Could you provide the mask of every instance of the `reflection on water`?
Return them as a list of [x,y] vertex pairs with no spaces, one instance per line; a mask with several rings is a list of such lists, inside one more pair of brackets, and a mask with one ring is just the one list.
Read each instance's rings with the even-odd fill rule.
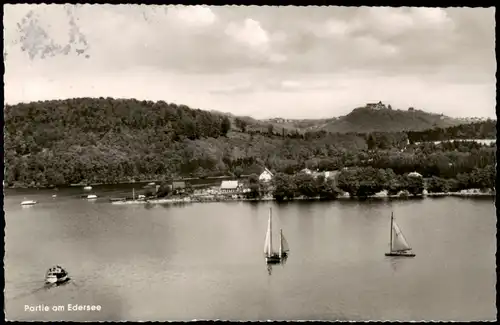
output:
[[154,208],[155,206],[155,205],[149,202],[148,201],[145,205],[144,203],[144,208],[148,210]]
[[274,267],[284,267],[287,261],[288,257],[289,256],[284,256],[279,263],[273,264],[267,263],[266,262],[267,266],[268,275],[272,275],[273,266]]
[[[119,196],[120,190],[101,191],[97,186],[92,190],[100,197],[92,203],[80,198],[81,189],[59,190],[57,199],[50,198],[54,191],[8,192],[4,200],[5,220],[5,312],[8,320],[161,320],[223,319],[238,320],[295,320],[299,319],[330,320],[494,320],[496,316],[496,262],[496,221],[493,200],[452,198],[416,200],[378,200],[362,202],[350,200],[332,202],[252,203],[239,202],[171,205],[113,205],[106,201],[108,196]],[[273,207],[277,227],[282,227],[293,254],[283,264],[267,265],[264,272],[262,245],[266,233],[269,207]],[[391,211],[418,255],[413,258],[384,257],[388,246]],[[102,312],[28,313],[24,311],[25,304],[101,304]],[[61,264],[70,271],[72,280],[66,285],[41,291],[44,271],[51,265]],[[25,208],[19,205],[24,196],[39,201],[37,205]]]
[[389,257],[386,257],[389,259],[392,270],[396,272],[397,271],[402,267],[406,261],[405,260],[409,258],[405,257],[402,257],[393,256]]

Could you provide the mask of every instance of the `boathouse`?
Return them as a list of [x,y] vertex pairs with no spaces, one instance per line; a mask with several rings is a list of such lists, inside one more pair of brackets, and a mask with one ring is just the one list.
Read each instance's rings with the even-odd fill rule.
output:
[[238,181],[234,180],[230,181],[222,181],[220,188],[221,193],[234,193],[238,191],[239,184]]
[[172,182],[172,191],[176,194],[184,193],[186,189],[186,183],[183,181],[176,181]]

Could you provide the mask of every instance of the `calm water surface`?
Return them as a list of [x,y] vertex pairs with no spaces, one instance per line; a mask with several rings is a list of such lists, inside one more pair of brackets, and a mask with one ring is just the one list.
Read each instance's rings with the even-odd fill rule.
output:
[[[5,286],[6,319],[11,320],[179,320],[206,319],[257,320],[496,320],[495,289],[496,217],[494,199],[445,198],[418,200],[361,202],[348,201],[277,204],[273,203],[211,203],[177,206],[111,205],[103,198],[93,202],[80,199],[81,189],[58,190],[56,199],[50,198],[54,191],[7,191],[4,201],[6,227]],[[283,228],[291,249],[287,264],[268,269],[263,259],[263,248],[269,207],[273,207],[274,225]],[[417,255],[414,259],[384,257],[388,247],[390,214],[391,210]],[[44,272],[54,264],[60,264],[70,272],[72,279],[67,285],[42,291]],[[48,305],[87,304],[102,305],[102,311],[26,312],[25,305]],[[118,193],[115,187],[99,187],[95,191],[104,198]],[[19,204],[24,198],[40,200],[36,206],[22,208]]]

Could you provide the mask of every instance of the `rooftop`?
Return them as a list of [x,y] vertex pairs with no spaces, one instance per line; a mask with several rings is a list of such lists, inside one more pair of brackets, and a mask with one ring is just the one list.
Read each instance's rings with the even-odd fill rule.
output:
[[238,181],[222,181],[220,188],[223,189],[236,189],[238,186]]
[[413,177],[422,177],[422,175],[416,172],[412,172],[408,174],[408,176]]
[[265,172],[268,172],[272,177],[273,175],[273,174],[268,168],[264,167],[261,174]]
[[185,188],[186,186],[185,182],[183,181],[174,181],[172,184],[172,186],[174,189],[179,188]]

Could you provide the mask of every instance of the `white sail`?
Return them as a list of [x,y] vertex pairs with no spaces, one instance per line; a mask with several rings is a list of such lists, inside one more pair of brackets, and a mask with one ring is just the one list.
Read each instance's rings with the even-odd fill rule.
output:
[[286,253],[290,251],[289,246],[287,241],[285,237],[281,231],[281,246],[282,252]]
[[264,247],[264,252],[268,257],[271,253],[271,248],[270,233],[270,229],[268,229],[266,235]]
[[266,235],[264,249],[264,253],[268,256],[272,255],[272,219],[271,221],[272,216],[271,215],[271,210],[270,212],[268,222],[268,227]]
[[393,236],[392,241],[392,245],[391,250],[394,251],[402,251],[409,250],[412,248],[410,246],[407,242],[402,232],[399,227],[395,221],[394,220],[392,224],[393,230],[392,234]]

